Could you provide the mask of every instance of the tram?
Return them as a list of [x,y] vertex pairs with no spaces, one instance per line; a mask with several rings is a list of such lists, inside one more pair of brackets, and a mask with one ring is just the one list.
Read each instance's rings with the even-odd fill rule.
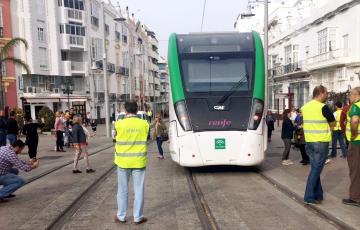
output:
[[248,166],[260,164],[264,159],[264,153],[267,147],[266,125],[264,117],[265,87],[264,52],[260,36],[257,32],[241,33],[233,32],[229,33],[205,33],[183,34],[172,34],[169,39],[168,59],[170,79],[169,115],[170,121],[169,128],[170,150],[171,158],[181,166],[194,167],[212,165],[233,165]]

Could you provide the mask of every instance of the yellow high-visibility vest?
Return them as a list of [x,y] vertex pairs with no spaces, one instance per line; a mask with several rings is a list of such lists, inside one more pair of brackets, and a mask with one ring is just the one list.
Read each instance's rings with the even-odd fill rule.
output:
[[334,127],[334,131],[338,131],[341,130],[340,121],[340,120],[342,109],[338,109],[335,113],[336,117],[335,116],[336,122],[336,126]]
[[325,104],[317,101],[316,100],[312,100],[306,104],[301,108],[301,110],[303,114],[303,126],[305,137],[305,141],[308,142],[330,142],[331,140],[331,133],[329,125],[326,119],[323,115],[322,113],[322,109]]
[[[351,110],[351,106],[347,113],[347,117],[346,132],[346,137],[349,142],[351,139],[351,119],[349,115]],[[356,138],[355,137],[354,141],[360,141],[360,125],[358,125],[358,134]],[[357,105],[360,109],[360,101],[357,102],[353,104],[355,105],[352,105],[352,106]]]
[[115,128],[117,133],[116,137],[115,152],[115,157],[114,162],[118,167],[123,168],[145,168],[147,164],[147,139],[149,130],[149,126],[148,122],[139,118],[135,116],[130,116],[132,117],[127,117],[121,120],[118,120],[115,124]]

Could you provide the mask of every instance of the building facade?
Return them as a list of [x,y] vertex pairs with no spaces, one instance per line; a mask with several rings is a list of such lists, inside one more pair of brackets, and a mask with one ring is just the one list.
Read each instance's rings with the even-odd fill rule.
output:
[[335,102],[336,100],[345,101],[347,92],[353,87],[359,85],[360,69],[360,28],[354,27],[348,20],[352,20],[354,25],[360,24],[360,2],[351,0],[332,1],[328,0],[300,0],[296,1],[287,1],[273,10],[269,15],[269,69],[269,109],[275,111],[293,107],[300,107],[312,98],[312,90],[316,85],[325,85],[330,93],[330,102]]
[[31,76],[26,76],[21,70],[17,71],[19,95],[18,100],[24,107],[26,113],[30,113],[33,118],[37,117],[38,112],[43,106],[47,106],[54,111],[65,110],[72,108],[78,113],[83,114],[90,112],[94,118],[104,120],[106,112],[105,110],[106,92],[108,93],[109,115],[113,117],[117,112],[121,110],[125,100],[132,98],[138,100],[140,105],[145,103],[149,85],[148,75],[149,67],[146,62],[149,52],[150,36],[144,28],[134,17],[129,15],[128,8],[122,15],[120,6],[114,6],[109,1],[95,0],[60,0],[56,1],[34,0],[16,0],[11,2],[14,13],[13,28],[19,28],[15,32],[17,36],[25,38],[30,46],[28,50],[17,48],[17,55],[27,61],[31,71]]
[[158,63],[160,74],[160,98],[159,102],[161,103],[160,107],[160,111],[166,116],[168,115],[167,112],[169,110],[168,106],[170,93],[169,95],[169,72],[168,65],[165,59],[166,58],[160,57],[159,63]]
[[[0,95],[1,99],[0,106],[3,107],[7,106],[11,109],[17,107],[17,102],[16,98],[17,93],[16,88],[16,80],[15,67],[14,63],[10,62],[4,62],[6,63],[1,63],[0,68]],[[8,42],[12,37],[12,31],[11,14],[13,13],[10,8],[10,0],[1,0],[0,3],[0,48]],[[13,51],[10,51],[9,54],[11,56],[13,55]]]

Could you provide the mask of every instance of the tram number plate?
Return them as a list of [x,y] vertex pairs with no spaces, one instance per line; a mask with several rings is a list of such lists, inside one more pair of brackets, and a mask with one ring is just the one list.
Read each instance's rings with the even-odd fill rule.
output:
[[219,150],[220,149],[225,149],[226,147],[226,143],[225,138],[216,138],[215,141],[215,149]]

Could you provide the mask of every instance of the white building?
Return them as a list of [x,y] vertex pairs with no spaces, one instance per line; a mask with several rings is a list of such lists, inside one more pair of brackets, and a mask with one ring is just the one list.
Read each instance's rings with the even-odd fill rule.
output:
[[[15,50],[15,55],[23,59],[29,64],[31,71],[31,76],[24,75],[18,70],[19,99],[23,105],[26,113],[30,113],[34,119],[38,112],[44,105],[55,111],[74,108],[77,113],[91,112],[93,117],[100,119],[105,117],[105,74],[109,93],[110,115],[115,114],[126,100],[131,98],[139,100],[139,104],[145,103],[149,97],[150,87],[149,75],[151,71],[158,72],[158,67],[150,65],[148,61],[150,56],[156,64],[159,55],[153,52],[155,46],[157,51],[157,41],[153,32],[151,37],[146,29],[126,10],[125,15],[121,14],[120,6],[113,6],[109,1],[97,0],[60,0],[56,1],[34,0],[12,0],[14,37],[23,37],[29,42],[29,49],[19,48]],[[152,91],[156,95],[160,96],[160,87]],[[161,84],[155,80],[155,86]],[[106,57],[106,64],[102,62]]]
[[168,112],[169,95],[170,97],[169,90],[169,72],[168,65],[165,59],[166,58],[160,57],[160,59],[158,63],[160,74],[160,101],[161,105],[160,106],[160,110],[166,113],[167,110]]
[[360,11],[360,2],[349,0],[332,1],[328,0],[299,0],[295,1],[287,1],[281,6],[270,12],[269,17],[269,99],[269,108],[275,111],[291,107],[299,107],[311,99],[313,87],[321,84],[327,87],[332,101],[339,100],[345,100],[346,92],[352,87],[359,85],[360,69],[360,28],[356,26],[360,23],[358,15]]

